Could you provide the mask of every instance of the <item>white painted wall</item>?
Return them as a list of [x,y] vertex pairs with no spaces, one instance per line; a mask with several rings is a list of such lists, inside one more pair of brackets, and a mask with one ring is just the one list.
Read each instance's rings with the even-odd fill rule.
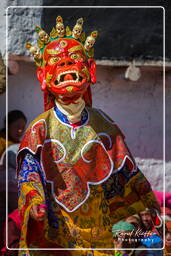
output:
[[[125,68],[98,66],[97,69],[97,84],[92,86],[93,96],[93,103],[94,107],[100,108],[113,118],[120,127],[126,137],[126,141],[139,166],[147,177],[155,189],[162,190],[163,186],[163,101],[163,88],[161,71],[156,69],[142,68],[142,75],[138,82],[134,82],[128,81],[124,79]],[[9,83],[8,87],[9,91],[8,96],[8,106],[9,110],[18,109],[23,111],[26,115],[29,122],[35,118],[39,114],[43,111],[43,99],[35,73],[36,68],[33,63],[19,62],[20,72],[15,75],[9,76]],[[171,157],[169,145],[170,137],[167,142],[166,159],[167,160],[166,167],[167,181],[171,181]],[[5,94],[0,95],[0,108],[1,116],[4,116],[5,108]],[[168,122],[171,118],[169,114],[171,111],[168,107],[167,114],[167,135],[171,127],[171,122]],[[167,90],[167,99],[171,99],[171,91],[168,83]],[[171,191],[171,185],[167,182],[166,187],[166,191]],[[2,128],[2,117],[0,125]]]

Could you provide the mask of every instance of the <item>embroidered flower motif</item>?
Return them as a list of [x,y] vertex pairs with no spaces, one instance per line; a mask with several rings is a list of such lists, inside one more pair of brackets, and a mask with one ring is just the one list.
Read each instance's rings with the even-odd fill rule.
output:
[[84,215],[90,215],[91,209],[90,205],[86,203],[84,203],[80,208],[80,212]]

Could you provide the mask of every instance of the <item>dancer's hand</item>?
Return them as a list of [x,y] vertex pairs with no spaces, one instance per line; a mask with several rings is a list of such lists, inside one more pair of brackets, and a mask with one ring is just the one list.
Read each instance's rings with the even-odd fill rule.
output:
[[36,204],[32,206],[30,210],[30,216],[35,220],[40,221],[44,220],[47,216],[47,214],[46,207],[43,205],[38,205]]

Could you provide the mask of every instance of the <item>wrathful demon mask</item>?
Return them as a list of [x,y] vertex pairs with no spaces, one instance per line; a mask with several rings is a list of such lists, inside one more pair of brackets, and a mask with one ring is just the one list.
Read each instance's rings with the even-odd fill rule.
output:
[[36,31],[39,37],[38,42],[38,47],[34,46],[30,43],[26,43],[26,48],[30,51],[33,56],[37,66],[37,77],[40,82],[42,91],[44,91],[45,101],[45,110],[49,109],[52,105],[52,99],[55,98],[67,103],[73,102],[81,96],[85,99],[86,103],[91,104],[90,84],[96,82],[96,78],[95,74],[96,70],[96,65],[93,59],[94,53],[93,45],[98,34],[97,31],[93,31],[86,39],[84,31],[82,33],[83,20],[82,18],[78,19],[72,31],[71,31],[68,25],[65,30],[62,17],[58,16],[56,20],[56,26],[52,29],[50,36],[40,27],[36,25]]

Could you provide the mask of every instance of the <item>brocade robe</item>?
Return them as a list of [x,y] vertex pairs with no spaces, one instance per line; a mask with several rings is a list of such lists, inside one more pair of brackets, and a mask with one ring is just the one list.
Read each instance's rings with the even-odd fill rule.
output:
[[[149,183],[141,172],[137,167],[124,141],[124,137],[117,125],[107,116],[99,110],[91,108],[85,108],[82,113],[81,122],[74,125],[69,124],[67,117],[62,114],[56,106],[36,118],[30,125],[26,132],[20,147],[18,155],[19,205],[22,222],[22,227],[20,244],[20,248],[113,248],[113,242],[111,230],[112,225],[118,221],[124,218],[144,210],[146,208],[154,208],[159,209]],[[48,218],[43,221],[35,221],[29,217],[29,210],[33,204],[47,204]],[[72,255],[89,255],[84,251],[67,251]],[[36,252],[29,250],[27,255],[46,255],[45,251]],[[101,251],[97,253],[97,250],[94,255],[107,255]],[[53,255],[54,251],[50,251],[47,255]],[[20,251],[20,255],[24,255],[25,251]]]

